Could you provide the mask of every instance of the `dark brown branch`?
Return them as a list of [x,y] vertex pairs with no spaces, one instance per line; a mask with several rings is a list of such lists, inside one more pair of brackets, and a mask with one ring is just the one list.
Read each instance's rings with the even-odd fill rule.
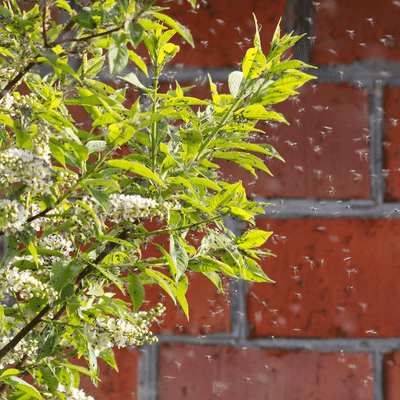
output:
[[[0,360],[20,342],[30,331],[42,321],[42,318],[53,308],[48,303],[36,316],[15,335],[13,339],[4,346],[0,351]],[[76,282],[79,283],[76,293],[80,292],[82,288],[81,281],[92,272],[93,272],[94,268],[92,265],[87,265],[78,275],[76,278]],[[110,242],[104,249],[97,257],[93,263],[93,264],[97,264],[101,262],[105,256],[111,252],[119,243]],[[61,308],[55,315],[52,320],[57,320],[64,312],[66,308],[65,303]],[[116,238],[122,239],[126,239],[128,235],[128,231],[124,230]]]
[[118,31],[122,29],[124,25],[122,25],[115,28],[100,33],[87,36],[79,38],[70,38],[58,40],[56,40],[52,42],[47,46],[49,47],[53,47],[60,44],[74,42],[85,42],[92,39],[103,36],[105,36]]
[[47,4],[46,0],[44,0],[43,12],[42,27],[42,32],[44,43],[44,47],[47,47],[47,34],[45,26],[46,20],[47,8]]
[[22,70],[10,81],[7,84],[0,93],[0,100],[4,97],[7,92],[13,88],[15,84],[19,82],[27,72],[33,68],[34,66],[38,64],[38,62],[36,61],[30,61],[32,62],[28,63],[26,67]]

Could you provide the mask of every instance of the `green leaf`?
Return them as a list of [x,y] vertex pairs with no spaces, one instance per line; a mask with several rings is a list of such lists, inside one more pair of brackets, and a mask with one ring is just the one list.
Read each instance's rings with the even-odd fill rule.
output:
[[164,184],[157,174],[151,171],[150,169],[143,165],[138,163],[139,162],[132,162],[125,160],[109,160],[108,163],[111,167],[115,167],[124,169],[142,176],[152,180],[164,186]]
[[248,49],[242,63],[243,74],[245,78],[253,79],[258,77],[262,74],[266,67],[266,59],[264,55],[258,47]]
[[162,253],[166,259],[170,268],[170,272],[172,277],[175,278],[177,274],[178,270],[173,260],[168,252],[160,245],[156,243],[154,243],[154,246],[158,248]]
[[236,98],[243,84],[244,78],[244,74],[240,71],[234,71],[228,75],[228,82],[229,90],[232,96]]
[[19,242],[16,235],[5,235],[4,239],[5,241],[5,250],[3,255],[2,253],[2,258],[0,261],[0,266],[4,266],[11,262],[18,253],[19,246]]
[[121,189],[117,182],[111,179],[95,178],[97,179],[87,179],[83,181],[88,185],[95,186],[99,186],[104,187],[104,186],[113,188],[119,192],[121,191]]
[[5,322],[4,317],[5,317],[4,310],[3,306],[0,303],[0,325],[1,329],[0,330],[0,334],[2,334],[4,330],[5,326]]
[[142,84],[134,73],[130,73],[125,76],[120,78],[130,83],[135,86],[140,88],[145,91],[151,91]]
[[155,18],[157,18],[161,21],[163,22],[178,33],[194,48],[194,42],[191,34],[188,28],[187,28],[181,24],[170,17],[166,15],[157,12],[153,14]]
[[317,79],[316,77],[294,69],[287,69],[286,74],[279,78],[271,85],[270,84],[269,90],[274,89],[289,90],[293,90],[298,88],[308,81],[312,79]]
[[0,6],[0,16],[4,17],[8,17],[12,16],[11,12],[5,7],[4,6]]
[[58,344],[58,333],[55,328],[51,326],[47,326],[39,337],[38,340],[39,345],[39,349],[36,360],[39,361],[43,359],[52,355],[55,349]]
[[49,142],[49,146],[51,153],[51,155],[61,164],[65,167],[66,167],[65,160],[65,155],[62,149],[51,141]]
[[222,282],[222,281],[218,273],[214,272],[203,272],[203,273],[210,281],[214,283],[220,293],[224,294],[225,293],[223,289]]
[[78,144],[79,143],[65,143],[65,148],[68,150],[73,152],[78,159],[79,161],[84,162],[88,159],[88,149],[86,146]]
[[230,209],[232,215],[240,218],[244,220],[253,224],[254,224],[254,213],[250,213],[244,209],[233,206],[231,206]]
[[229,265],[224,263],[209,256],[202,256],[197,260],[199,261],[198,270],[200,272],[211,272],[216,271],[224,273],[225,275],[232,276],[236,276],[235,272],[233,270]]
[[105,141],[101,140],[92,140],[88,142],[87,141],[86,146],[88,149],[89,154],[95,152],[100,152],[105,150],[106,148],[107,150],[107,144]]
[[15,124],[13,119],[9,116],[5,114],[0,114],[0,124],[3,124],[8,126],[12,128],[13,128]]
[[219,158],[235,162],[236,163],[250,171],[253,175],[257,177],[254,171],[254,168],[257,168],[268,173],[272,176],[272,174],[262,161],[258,157],[253,155],[253,154],[241,152],[218,152],[214,154],[214,158]]
[[109,280],[115,284],[121,291],[124,295],[125,294],[125,290],[124,289],[122,280],[118,278],[118,277],[102,266],[101,266],[94,264],[90,264],[93,266],[99,271]]
[[243,249],[250,249],[259,247],[264,244],[266,240],[270,237],[273,232],[269,231],[265,231],[257,229],[255,229],[250,231],[246,231],[236,242],[238,246],[238,248]]
[[186,154],[188,160],[194,157],[198,154],[198,152],[199,148],[200,148],[203,141],[203,139],[202,135],[199,131],[195,130],[191,130],[187,131],[179,130],[179,134],[181,138],[182,146]]
[[68,3],[64,0],[58,0],[53,4],[56,6],[60,8],[62,8],[68,12],[68,13],[72,14],[72,10]]
[[97,95],[91,95],[83,97],[78,97],[67,99],[63,102],[67,105],[73,105],[94,106],[99,106],[103,105],[103,103]]
[[71,221],[66,221],[59,225],[50,225],[43,233],[41,237],[41,239],[44,239],[45,237],[55,233],[59,231],[67,230],[73,226],[75,225],[75,223]]
[[112,76],[124,69],[128,63],[129,59],[129,55],[125,40],[124,41],[121,34],[121,38],[118,38],[115,42],[115,39],[110,46],[108,54],[109,62],[110,76]]
[[259,49],[260,49],[261,52],[261,43],[260,39],[258,23],[256,17],[254,13],[253,14],[256,30],[254,41],[254,46]]
[[185,248],[182,243],[180,237],[170,233],[170,249],[169,253],[177,270],[175,280],[177,283],[186,270],[188,265],[188,255]]
[[128,275],[128,284],[127,289],[130,296],[132,300],[132,303],[134,307],[134,312],[138,312],[137,311],[143,302],[145,298],[145,290],[141,281],[139,277],[134,273],[132,273]]
[[95,189],[86,185],[83,181],[80,181],[80,186],[85,189],[88,193],[90,193],[97,203],[107,212],[109,211],[110,205],[108,196],[105,192],[101,190]]
[[275,120],[283,122],[289,125],[289,124],[283,116],[282,114],[272,111],[267,111],[262,105],[258,104],[253,104],[238,110],[234,114],[236,118],[242,117],[247,119],[268,120]]
[[119,372],[118,367],[116,362],[114,353],[112,349],[105,349],[107,350],[102,350],[100,357],[104,362],[113,368],[118,372]]
[[218,191],[218,192],[222,190],[217,184],[209,179],[205,178],[196,177],[194,178],[189,179],[189,182],[193,185],[205,187]]
[[128,30],[129,38],[132,44],[135,49],[143,39],[144,37],[144,29],[142,25],[136,23],[130,22],[129,22],[128,26]]
[[32,150],[33,146],[33,143],[31,135],[27,132],[23,131],[18,128],[17,128],[15,129],[14,130],[16,136],[17,146],[17,147],[25,149]]
[[90,369],[92,378],[94,378],[98,376],[99,370],[98,366],[97,357],[94,349],[90,344],[88,340],[86,343],[87,354],[85,357],[88,363],[88,365]]
[[59,382],[53,370],[49,365],[47,362],[47,366],[40,368],[40,372],[42,375],[44,382],[47,386],[54,397],[55,397],[57,389],[59,385]]
[[147,268],[145,270],[145,274],[152,278],[167,292],[174,302],[175,305],[176,303],[176,298],[173,289],[174,281],[173,281],[165,275],[158,271],[155,271],[151,269]]
[[167,106],[183,106],[202,105],[210,105],[210,102],[191,97],[178,97],[167,100],[165,104]]
[[79,272],[81,268],[79,264],[74,261],[72,261],[69,263],[61,261],[56,261],[53,265],[51,269],[50,278],[50,283],[54,290],[60,292],[63,287],[72,281],[72,280]]
[[74,296],[75,292],[75,287],[73,283],[69,283],[65,285],[60,291],[58,302],[59,303],[64,303],[66,302]]
[[10,376],[18,375],[18,374],[22,373],[22,371],[14,368],[8,368],[1,374],[1,378],[6,378]]
[[97,25],[96,21],[92,16],[89,10],[80,10],[78,14],[71,18],[71,20],[79,25],[80,27],[92,30],[96,29]]
[[185,313],[186,317],[189,322],[189,310],[187,301],[185,295],[187,288],[187,277],[183,274],[181,281],[177,283],[179,284],[176,286],[172,286],[175,295],[177,300]]
[[137,54],[131,50],[128,50],[128,52],[130,60],[134,62],[146,75],[148,78],[148,72],[147,67],[143,60]]
[[167,62],[174,57],[179,50],[179,46],[175,45],[171,43],[166,43],[160,47],[157,58],[157,60],[158,65],[163,65]]
[[4,380],[7,382],[13,387],[22,391],[26,393],[36,399],[43,400],[45,400],[43,398],[37,389],[33,386],[27,383],[27,382],[16,376],[11,376]]
[[29,251],[33,257],[37,267],[38,264],[38,256],[37,251],[35,245],[31,242],[29,242],[27,247]]
[[[235,195],[237,195],[237,191],[241,189],[242,192],[244,190],[241,184],[241,182],[237,182],[239,183],[228,185],[221,191],[216,195],[210,199],[209,206],[209,212],[212,213],[218,208],[225,206],[230,200],[234,198]],[[223,154],[225,153],[220,153]]]

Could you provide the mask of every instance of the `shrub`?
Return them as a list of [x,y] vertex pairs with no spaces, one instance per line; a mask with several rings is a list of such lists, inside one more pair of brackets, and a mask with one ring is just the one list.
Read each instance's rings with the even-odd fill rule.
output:
[[[284,117],[271,109],[272,105],[296,94],[296,89],[313,77],[300,70],[309,66],[298,60],[284,59],[283,55],[300,37],[288,34],[281,37],[278,25],[273,37],[269,54],[263,54],[257,23],[254,44],[244,55],[241,70],[232,72],[228,80],[230,94],[221,94],[209,75],[211,99],[205,100],[185,95],[188,89],[174,82],[164,94],[160,89],[159,79],[165,65],[180,49],[170,39],[177,37],[193,45],[189,30],[163,12],[165,8],[156,6],[154,1],[114,0],[86,2],[75,12],[65,0],[44,1],[23,12],[15,0],[9,0],[0,5],[0,86],[0,183],[4,195],[0,203],[0,234],[5,238],[6,250],[1,262],[0,307],[1,333],[0,368],[2,394],[9,399],[38,398],[86,398],[79,388],[79,374],[88,374],[96,385],[98,378],[97,358],[116,368],[112,348],[155,341],[149,329],[150,324],[165,311],[161,303],[147,312],[139,311],[148,284],[158,284],[190,316],[185,294],[188,286],[188,271],[203,273],[222,292],[221,274],[258,282],[271,282],[257,262],[269,253],[259,249],[272,233],[255,228],[254,218],[263,212],[263,204],[249,200],[241,182],[227,183],[213,159],[222,159],[237,163],[257,177],[257,170],[269,172],[263,160],[281,157],[271,145],[254,142],[252,133],[264,133],[255,126],[259,120],[287,123]],[[245,221],[249,228],[238,238],[223,224],[227,216]],[[85,130],[74,119],[71,106],[78,107],[90,116],[91,126]],[[126,91],[134,88],[140,92],[132,106],[126,107]],[[142,250],[151,243],[159,250],[158,257],[146,257]],[[122,83],[117,89],[100,78],[105,75],[117,77]],[[78,366],[69,361],[73,355],[86,359],[87,367]],[[118,298],[117,292],[129,293],[132,305]],[[146,49],[151,65],[146,64],[138,54]],[[152,87],[146,86],[140,78],[145,75],[153,79]],[[57,8],[62,22],[51,20],[51,14]],[[122,73],[125,67],[134,65],[138,72]],[[33,379],[33,386],[24,380],[29,374]],[[162,245],[156,239],[161,235],[167,238]],[[191,240],[192,234],[201,239],[197,244]],[[157,221],[157,228],[147,223],[151,220]]]

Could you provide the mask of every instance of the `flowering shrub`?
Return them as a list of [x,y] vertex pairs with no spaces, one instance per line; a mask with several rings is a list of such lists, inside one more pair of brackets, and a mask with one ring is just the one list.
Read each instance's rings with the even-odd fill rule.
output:
[[[300,61],[283,58],[283,53],[300,38],[289,34],[281,37],[279,25],[272,39],[269,55],[263,54],[257,23],[254,44],[244,55],[242,69],[231,73],[228,81],[230,94],[220,94],[216,85],[209,76],[211,100],[203,100],[184,95],[187,90],[176,82],[164,93],[160,92],[159,78],[165,65],[180,49],[170,40],[177,35],[193,46],[192,36],[184,26],[170,17],[152,0],[82,1],[76,12],[65,0],[44,0],[23,12],[15,0],[7,0],[0,6],[0,182],[2,193],[0,204],[0,235],[5,239],[5,249],[0,266],[0,332],[0,370],[2,398],[15,399],[37,398],[89,399],[79,388],[79,374],[87,374],[95,384],[99,378],[98,357],[116,368],[112,348],[155,341],[149,326],[166,310],[161,303],[146,313],[138,310],[145,298],[145,285],[158,284],[190,316],[185,294],[188,286],[187,271],[202,273],[222,292],[221,274],[258,282],[271,282],[256,262],[269,253],[259,249],[272,233],[254,228],[254,218],[263,211],[263,205],[249,200],[241,182],[230,184],[225,181],[213,159],[224,159],[238,164],[256,176],[257,170],[269,171],[262,159],[280,156],[272,146],[254,142],[251,133],[264,133],[255,126],[259,120],[287,123],[284,117],[271,109],[271,105],[296,94],[296,89],[313,77],[300,70],[309,66]],[[238,238],[224,226],[224,218],[229,216],[244,220],[250,227]],[[87,131],[74,121],[69,106],[79,107],[91,117],[91,126]],[[117,76],[123,84],[116,89],[102,82],[99,76],[101,71]],[[126,66],[153,78],[153,87],[147,87],[136,73],[121,74]],[[133,87],[140,92],[132,107],[125,107],[125,92]],[[159,251],[159,257],[146,257],[142,251],[151,242]],[[74,354],[87,360],[87,367],[78,366],[69,361]],[[195,246],[187,239],[195,232],[202,232],[202,240]],[[58,9],[63,22],[57,23],[50,18],[52,9]],[[129,293],[132,303],[120,300],[114,292]],[[169,235],[168,244],[156,244],[159,235]],[[147,50],[150,66],[137,54]],[[158,228],[149,229],[149,220],[158,220]],[[23,379],[29,375],[33,378],[33,386]]]

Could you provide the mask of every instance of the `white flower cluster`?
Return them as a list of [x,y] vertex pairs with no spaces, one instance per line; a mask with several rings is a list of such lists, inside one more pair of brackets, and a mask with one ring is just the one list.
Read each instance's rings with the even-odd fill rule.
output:
[[152,332],[149,329],[150,324],[165,312],[165,306],[158,302],[156,307],[147,312],[142,311],[131,315],[131,321],[104,317],[97,317],[95,325],[85,325],[85,336],[94,344],[98,351],[110,348],[116,345],[119,348],[129,345],[134,345],[138,346],[143,345],[145,341],[151,343],[158,340],[157,337],[152,336]]
[[97,224],[98,228],[102,229],[101,224],[105,224],[106,219],[110,221],[117,223],[124,221],[134,222],[138,218],[144,219],[156,216],[163,216],[166,211],[166,201],[162,206],[153,199],[144,198],[139,195],[112,194],[109,198],[110,206],[109,211],[106,213],[101,206],[92,199],[86,196],[82,198],[82,202],[92,209],[96,218],[86,210],[79,205],[74,205],[74,212],[75,216],[79,215],[88,221],[88,223],[82,227],[87,230],[93,229],[93,225]]
[[[38,349],[38,340],[32,340],[28,342],[24,339],[20,340],[14,349],[6,354],[1,360],[0,365],[0,369],[4,368],[10,364],[14,364],[20,360],[25,354],[31,356],[37,353]],[[3,335],[0,339],[0,347],[3,347],[12,339],[7,336]]]
[[44,126],[40,126],[40,134],[35,136],[33,139],[33,152],[38,156],[44,159],[45,162],[50,165],[51,161],[51,153],[49,145],[49,138],[51,133],[49,129],[45,124]]
[[5,200],[0,201],[0,231],[3,231],[5,235],[15,234],[23,229],[27,219],[27,214],[22,204],[15,200],[9,200],[5,199]]
[[11,93],[7,92],[0,102],[0,108],[2,108],[6,110],[11,110],[12,107],[14,103],[14,97],[9,94]]
[[0,287],[0,298],[9,292],[18,293],[21,298],[25,299],[29,299],[34,297],[44,299],[48,299],[49,301],[53,301],[58,298],[58,293],[49,285],[38,280],[33,274],[31,270],[20,271],[16,266],[7,270],[0,271],[0,277],[2,284]]
[[[69,257],[71,252],[73,251],[72,242],[66,239],[61,235],[57,234],[53,234],[40,239],[38,243],[40,247],[45,247],[46,249],[59,251],[61,253],[66,257]],[[60,258],[55,256],[43,256],[42,258],[43,264],[48,265],[52,265],[56,262],[60,260]]]
[[155,200],[141,197],[142,196],[136,195],[112,194],[109,199],[111,204],[108,215],[111,221],[116,222],[127,221],[133,222],[139,218],[147,218],[151,216],[160,215],[160,205]]
[[67,388],[63,385],[59,383],[57,390],[59,392],[63,393],[66,400],[93,400],[95,399],[91,396],[86,395],[84,391],[82,389],[74,388],[73,388],[71,392],[68,392]]
[[52,185],[52,172],[50,167],[44,160],[44,159],[35,155],[29,150],[17,148],[14,147],[0,152],[0,182],[6,185],[10,185],[15,182],[26,184],[34,194],[50,192],[50,188]]

